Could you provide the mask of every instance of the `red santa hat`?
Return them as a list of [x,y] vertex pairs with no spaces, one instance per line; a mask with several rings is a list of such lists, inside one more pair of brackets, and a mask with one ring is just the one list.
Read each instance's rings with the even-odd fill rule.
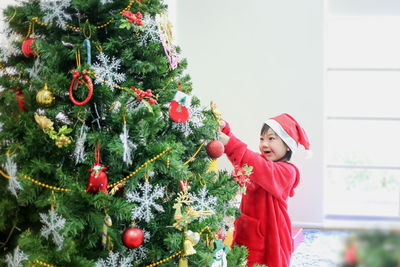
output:
[[288,114],[285,113],[269,119],[265,122],[286,144],[291,150],[293,154],[298,150],[299,145],[302,145],[310,156],[310,146],[308,138],[304,130],[294,118]]

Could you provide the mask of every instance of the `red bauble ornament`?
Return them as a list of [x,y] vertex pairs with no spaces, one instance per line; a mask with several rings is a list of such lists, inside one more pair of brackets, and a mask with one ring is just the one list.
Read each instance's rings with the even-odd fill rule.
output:
[[31,46],[34,40],[34,38],[30,38],[23,41],[22,46],[22,51],[25,57],[30,57],[34,55],[32,54],[34,54],[32,49]]
[[[82,77],[81,76],[80,78],[81,74],[78,70],[71,71],[72,74],[73,72],[73,80],[72,80],[70,85],[69,92],[70,100],[76,105],[84,105],[88,103],[92,96],[93,92],[93,84],[91,78],[87,75],[87,71],[85,70],[82,71]],[[78,84],[82,83],[81,78],[83,78],[86,81],[89,91],[88,95],[84,101],[79,102],[74,99],[72,89],[77,90],[77,88]]]
[[207,155],[214,159],[219,158],[224,152],[224,147],[223,143],[217,140],[212,140],[214,141],[209,142],[206,148]]
[[142,230],[136,227],[130,227],[123,232],[122,237],[122,241],[125,246],[130,249],[136,248],[140,246],[142,243],[144,239],[144,235]]

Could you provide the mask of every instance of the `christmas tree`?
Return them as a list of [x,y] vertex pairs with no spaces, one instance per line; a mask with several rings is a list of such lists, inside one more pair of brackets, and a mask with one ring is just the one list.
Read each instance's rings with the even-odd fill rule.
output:
[[1,32],[7,37],[7,45],[0,49],[1,84],[0,101],[0,185],[3,195],[0,201],[0,264],[11,266],[174,266],[242,266],[247,251],[244,247],[229,246],[232,222],[237,210],[232,200],[238,190],[238,184],[225,172],[217,173],[214,163],[204,149],[206,143],[215,139],[218,126],[218,112],[202,105],[192,91],[190,77],[184,73],[187,63],[185,59],[179,58],[179,48],[174,45],[170,22],[165,14],[167,6],[160,0],[70,0],[50,1],[28,0],[4,9],[5,25]]

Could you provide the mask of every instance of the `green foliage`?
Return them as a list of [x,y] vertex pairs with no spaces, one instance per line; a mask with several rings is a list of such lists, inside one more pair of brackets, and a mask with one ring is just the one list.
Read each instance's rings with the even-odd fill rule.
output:
[[[9,193],[7,179],[0,179],[0,185],[3,195],[0,202],[0,265],[4,262],[5,255],[11,253],[17,245],[28,255],[30,264],[36,259],[56,266],[94,266],[97,260],[107,258],[109,252],[101,246],[102,229],[106,212],[112,219],[112,226],[107,229],[114,251],[126,255],[126,250],[121,239],[122,232],[131,225],[132,211],[139,204],[127,202],[126,192],[137,191],[148,173],[152,173],[148,181],[154,186],[163,186],[165,195],[161,200],[154,200],[165,209],[148,222],[137,220],[135,225],[149,233],[149,240],[141,245],[148,251],[146,257],[135,262],[133,266],[143,266],[169,257],[182,249],[183,232],[171,227],[174,223],[174,201],[180,191],[179,180],[189,180],[191,193],[197,193],[206,184],[209,195],[217,197],[216,213],[202,221],[195,220],[187,228],[198,233],[207,226],[215,233],[222,226],[223,217],[236,215],[236,210],[227,204],[237,192],[237,184],[227,172],[207,173],[209,159],[203,147],[190,163],[183,165],[197,150],[203,142],[214,138],[218,123],[211,111],[201,106],[199,99],[192,94],[192,107],[203,108],[203,126],[198,127],[191,122],[187,123],[193,132],[187,136],[179,130],[173,128],[173,122],[169,117],[169,105],[178,89],[177,82],[182,86],[182,91],[189,94],[193,91],[190,75],[183,74],[188,62],[182,58],[177,69],[171,70],[161,42],[150,42],[145,46],[139,46],[138,41],[144,30],[135,31],[119,13],[128,5],[129,0],[118,0],[102,5],[99,0],[72,0],[70,8],[65,11],[73,16],[68,25],[80,26],[80,30],[62,29],[51,23],[45,26],[32,22],[35,17],[42,21],[44,15],[37,0],[28,0],[19,5],[6,8],[4,14],[12,31],[26,37],[31,24],[35,39],[32,48],[40,57],[40,69],[38,77],[30,77],[27,70],[33,67],[36,57],[12,56],[0,62],[14,78],[4,75],[0,76],[0,86],[5,89],[0,93],[0,121],[3,125],[0,135],[0,166],[7,161],[7,153],[15,152],[14,160],[17,165],[17,177],[22,189],[17,198]],[[113,90],[106,84],[94,83],[93,96],[85,106],[76,106],[70,100],[68,91],[72,78],[71,71],[78,69],[93,70],[87,61],[87,52],[83,41],[90,36],[93,63],[101,51],[111,58],[121,59],[121,65],[118,73],[126,74],[126,81]],[[96,161],[95,148],[100,141],[100,163],[108,167],[107,174],[109,186],[125,178],[124,187],[113,195],[100,192],[95,194],[86,193],[90,169]],[[42,226],[39,214],[48,212],[52,204],[58,214],[66,219],[65,227],[59,232],[65,239],[59,251],[51,239],[47,240],[40,234]],[[167,8],[158,0],[144,0],[140,5],[138,0],[132,4],[131,11],[154,16]],[[211,249],[205,245],[205,232],[195,248],[197,253],[188,257],[191,266],[202,266],[212,255]],[[84,146],[86,157],[81,163],[75,165],[74,152],[76,143],[82,124],[82,119],[89,128]],[[132,162],[128,164],[122,161],[124,148],[120,138],[125,118],[130,140],[137,145],[132,152]],[[150,88],[158,103],[152,106],[145,101],[142,106],[131,106],[135,101],[132,86],[145,90]],[[43,88],[46,81],[55,98],[55,104],[46,107],[40,106],[35,100],[37,92]],[[228,257],[228,266],[241,266],[246,255],[246,249],[234,246]],[[35,112],[41,112],[54,122],[54,130],[43,131],[35,121],[34,116]],[[78,102],[84,100],[88,93],[87,85],[82,82],[73,93]],[[70,136],[73,143],[58,148],[53,139],[59,138],[62,134]],[[22,91],[25,110],[21,112],[14,88]],[[62,111],[72,123],[68,124],[55,118]],[[158,266],[175,266],[179,259],[175,258]],[[71,191],[50,190],[37,182],[57,188],[67,188]],[[172,151],[143,165],[168,148]],[[77,66],[77,57],[80,53],[81,66]],[[19,48],[22,44],[22,39],[14,42]],[[36,179],[37,183],[27,179],[24,175]],[[112,19],[105,27],[97,27]],[[93,82],[95,77],[89,74]]]
[[[360,231],[349,237],[348,242],[349,242],[356,247],[356,263],[353,263],[351,266],[380,266],[384,267],[395,266],[399,266],[400,262],[400,233],[397,231],[388,231],[374,230],[372,231]],[[342,266],[350,266],[349,264],[345,262]]]

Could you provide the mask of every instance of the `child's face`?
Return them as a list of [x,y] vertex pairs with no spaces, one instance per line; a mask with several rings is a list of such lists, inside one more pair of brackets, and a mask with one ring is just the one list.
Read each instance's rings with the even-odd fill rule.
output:
[[266,133],[261,135],[260,138],[259,148],[262,155],[268,160],[273,161],[277,161],[281,159],[289,150],[287,146],[279,136],[275,134],[275,133],[270,127]]

